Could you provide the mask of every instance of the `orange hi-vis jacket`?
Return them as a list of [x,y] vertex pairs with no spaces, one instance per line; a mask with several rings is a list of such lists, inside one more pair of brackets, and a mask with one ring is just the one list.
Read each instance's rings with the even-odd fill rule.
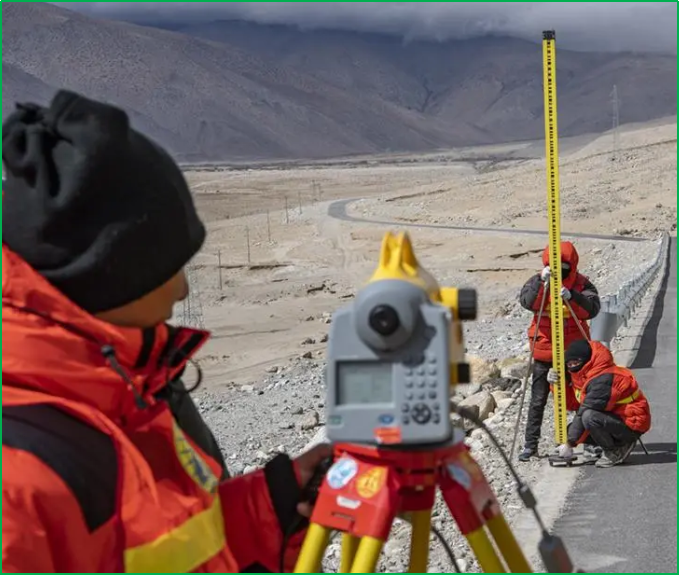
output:
[[[564,345],[565,349],[574,341],[583,339],[582,331],[590,338],[589,326],[587,321],[595,317],[600,311],[600,300],[597,290],[588,278],[578,272],[579,256],[575,246],[570,242],[562,242],[561,247],[561,261],[572,266],[569,274],[563,278],[563,286],[571,290],[573,296],[570,305],[577,319],[573,318],[566,305],[563,303],[564,325]],[[521,292],[520,301],[523,307],[534,312],[534,317],[528,331],[528,338],[532,343],[537,331],[536,344],[533,353],[534,359],[540,361],[548,363],[552,361],[552,345],[551,294],[547,293],[543,313],[539,316],[541,302],[543,298],[544,288],[539,275],[535,275],[526,283]],[[549,266],[549,249],[545,248],[542,256],[543,266]]]
[[[41,573],[233,573],[243,571],[278,572],[279,555],[295,504],[277,488],[292,480],[298,492],[297,473],[291,459],[276,459],[262,471],[221,482],[222,469],[180,427],[167,404],[156,395],[180,370],[207,338],[207,333],[161,326],[151,331],[118,328],[95,319],[70,302],[7,247],[3,245],[3,347],[2,544],[4,572]],[[287,570],[292,569],[303,533],[297,533],[286,555]]]
[[588,433],[581,421],[581,416],[587,409],[614,414],[632,431],[641,435],[646,433],[650,430],[652,423],[650,406],[633,373],[628,369],[616,365],[611,352],[600,342],[591,342],[592,357],[579,372],[571,374],[571,385],[567,387],[567,408],[578,412],[569,429],[569,440],[574,446],[582,443],[588,438]]

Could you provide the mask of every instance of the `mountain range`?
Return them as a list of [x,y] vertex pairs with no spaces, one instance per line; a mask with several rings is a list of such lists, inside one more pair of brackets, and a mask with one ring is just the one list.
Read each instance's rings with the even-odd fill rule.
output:
[[[407,42],[389,35],[325,30],[308,31],[288,26],[254,24],[238,21],[215,21],[182,25],[159,22],[151,25],[93,18],[44,3],[6,3],[3,7],[3,118],[12,111],[15,101],[47,102],[57,88],[68,88],[125,107],[136,126],[166,146],[182,161],[215,161],[327,157],[390,152],[416,152],[451,147],[543,138],[542,50],[540,44],[501,36],[444,42]],[[621,101],[621,123],[640,122],[677,114],[677,56],[660,54],[575,52],[558,48],[558,95],[560,134],[566,136],[605,131],[612,126],[612,89],[615,84]]]

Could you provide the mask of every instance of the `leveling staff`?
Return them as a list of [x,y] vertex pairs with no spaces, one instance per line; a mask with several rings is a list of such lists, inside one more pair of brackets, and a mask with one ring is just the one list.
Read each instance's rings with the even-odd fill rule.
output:
[[[184,267],[203,245],[205,232],[180,169],[164,151],[130,127],[124,111],[62,91],[47,109],[25,104],[2,125],[2,156],[8,177],[3,192],[2,300],[3,304],[2,567],[4,572],[37,573],[97,573],[276,572],[285,532],[310,511],[297,503],[318,464],[331,453],[324,445],[294,461],[280,455],[259,472],[226,481],[220,451],[178,379],[185,365],[209,336],[206,332],[166,326],[174,305],[188,295]],[[291,571],[302,541],[302,533],[294,536],[285,564]]]
[[[551,279],[550,258],[549,246],[545,248],[542,257],[544,269],[527,281],[520,294],[520,303],[524,308],[533,312],[534,317],[528,333],[530,343],[537,337],[533,353],[533,361],[531,399],[528,413],[524,449],[519,456],[520,461],[528,461],[537,454],[544,414],[550,391],[550,385],[547,379],[548,373],[552,366],[552,326],[550,310],[550,291],[545,299],[544,310],[540,310],[543,293]],[[573,342],[582,338],[582,331],[589,336],[589,329],[587,321],[598,315],[601,305],[597,289],[589,279],[578,271],[579,255],[574,245],[570,242],[561,242],[561,260],[563,285],[561,291],[562,298],[569,302],[578,320],[575,320],[567,310],[564,316],[564,343],[565,349]]]

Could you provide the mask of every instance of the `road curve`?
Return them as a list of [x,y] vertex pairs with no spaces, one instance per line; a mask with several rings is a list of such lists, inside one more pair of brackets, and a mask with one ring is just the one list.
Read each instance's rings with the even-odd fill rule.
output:
[[555,525],[555,531],[565,539],[572,556],[587,573],[678,574],[678,491],[677,439],[678,427],[677,266],[677,238],[672,238],[669,249],[668,261],[659,292],[645,326],[637,355],[631,365],[651,405],[653,428],[643,439],[650,455],[646,455],[639,446],[625,465],[608,470],[601,470],[591,467],[585,470],[568,499],[565,512]]
[[[333,202],[328,206],[328,217],[338,220],[353,223],[358,223],[396,227],[435,229],[474,232],[489,234],[547,236],[547,230],[527,230],[511,228],[481,227],[471,227],[439,224],[417,223],[411,223],[359,218],[348,214],[347,209],[349,204],[359,201],[358,199],[347,199]],[[564,238],[575,238],[622,242],[644,242],[650,239],[624,236],[580,233],[572,233],[562,231],[560,235]]]

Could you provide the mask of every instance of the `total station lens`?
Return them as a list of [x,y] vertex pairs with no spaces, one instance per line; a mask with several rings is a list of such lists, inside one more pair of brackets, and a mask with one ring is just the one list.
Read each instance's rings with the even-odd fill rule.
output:
[[400,327],[400,320],[398,314],[391,306],[381,305],[374,308],[370,315],[369,322],[372,329],[382,336],[387,337],[395,333]]

